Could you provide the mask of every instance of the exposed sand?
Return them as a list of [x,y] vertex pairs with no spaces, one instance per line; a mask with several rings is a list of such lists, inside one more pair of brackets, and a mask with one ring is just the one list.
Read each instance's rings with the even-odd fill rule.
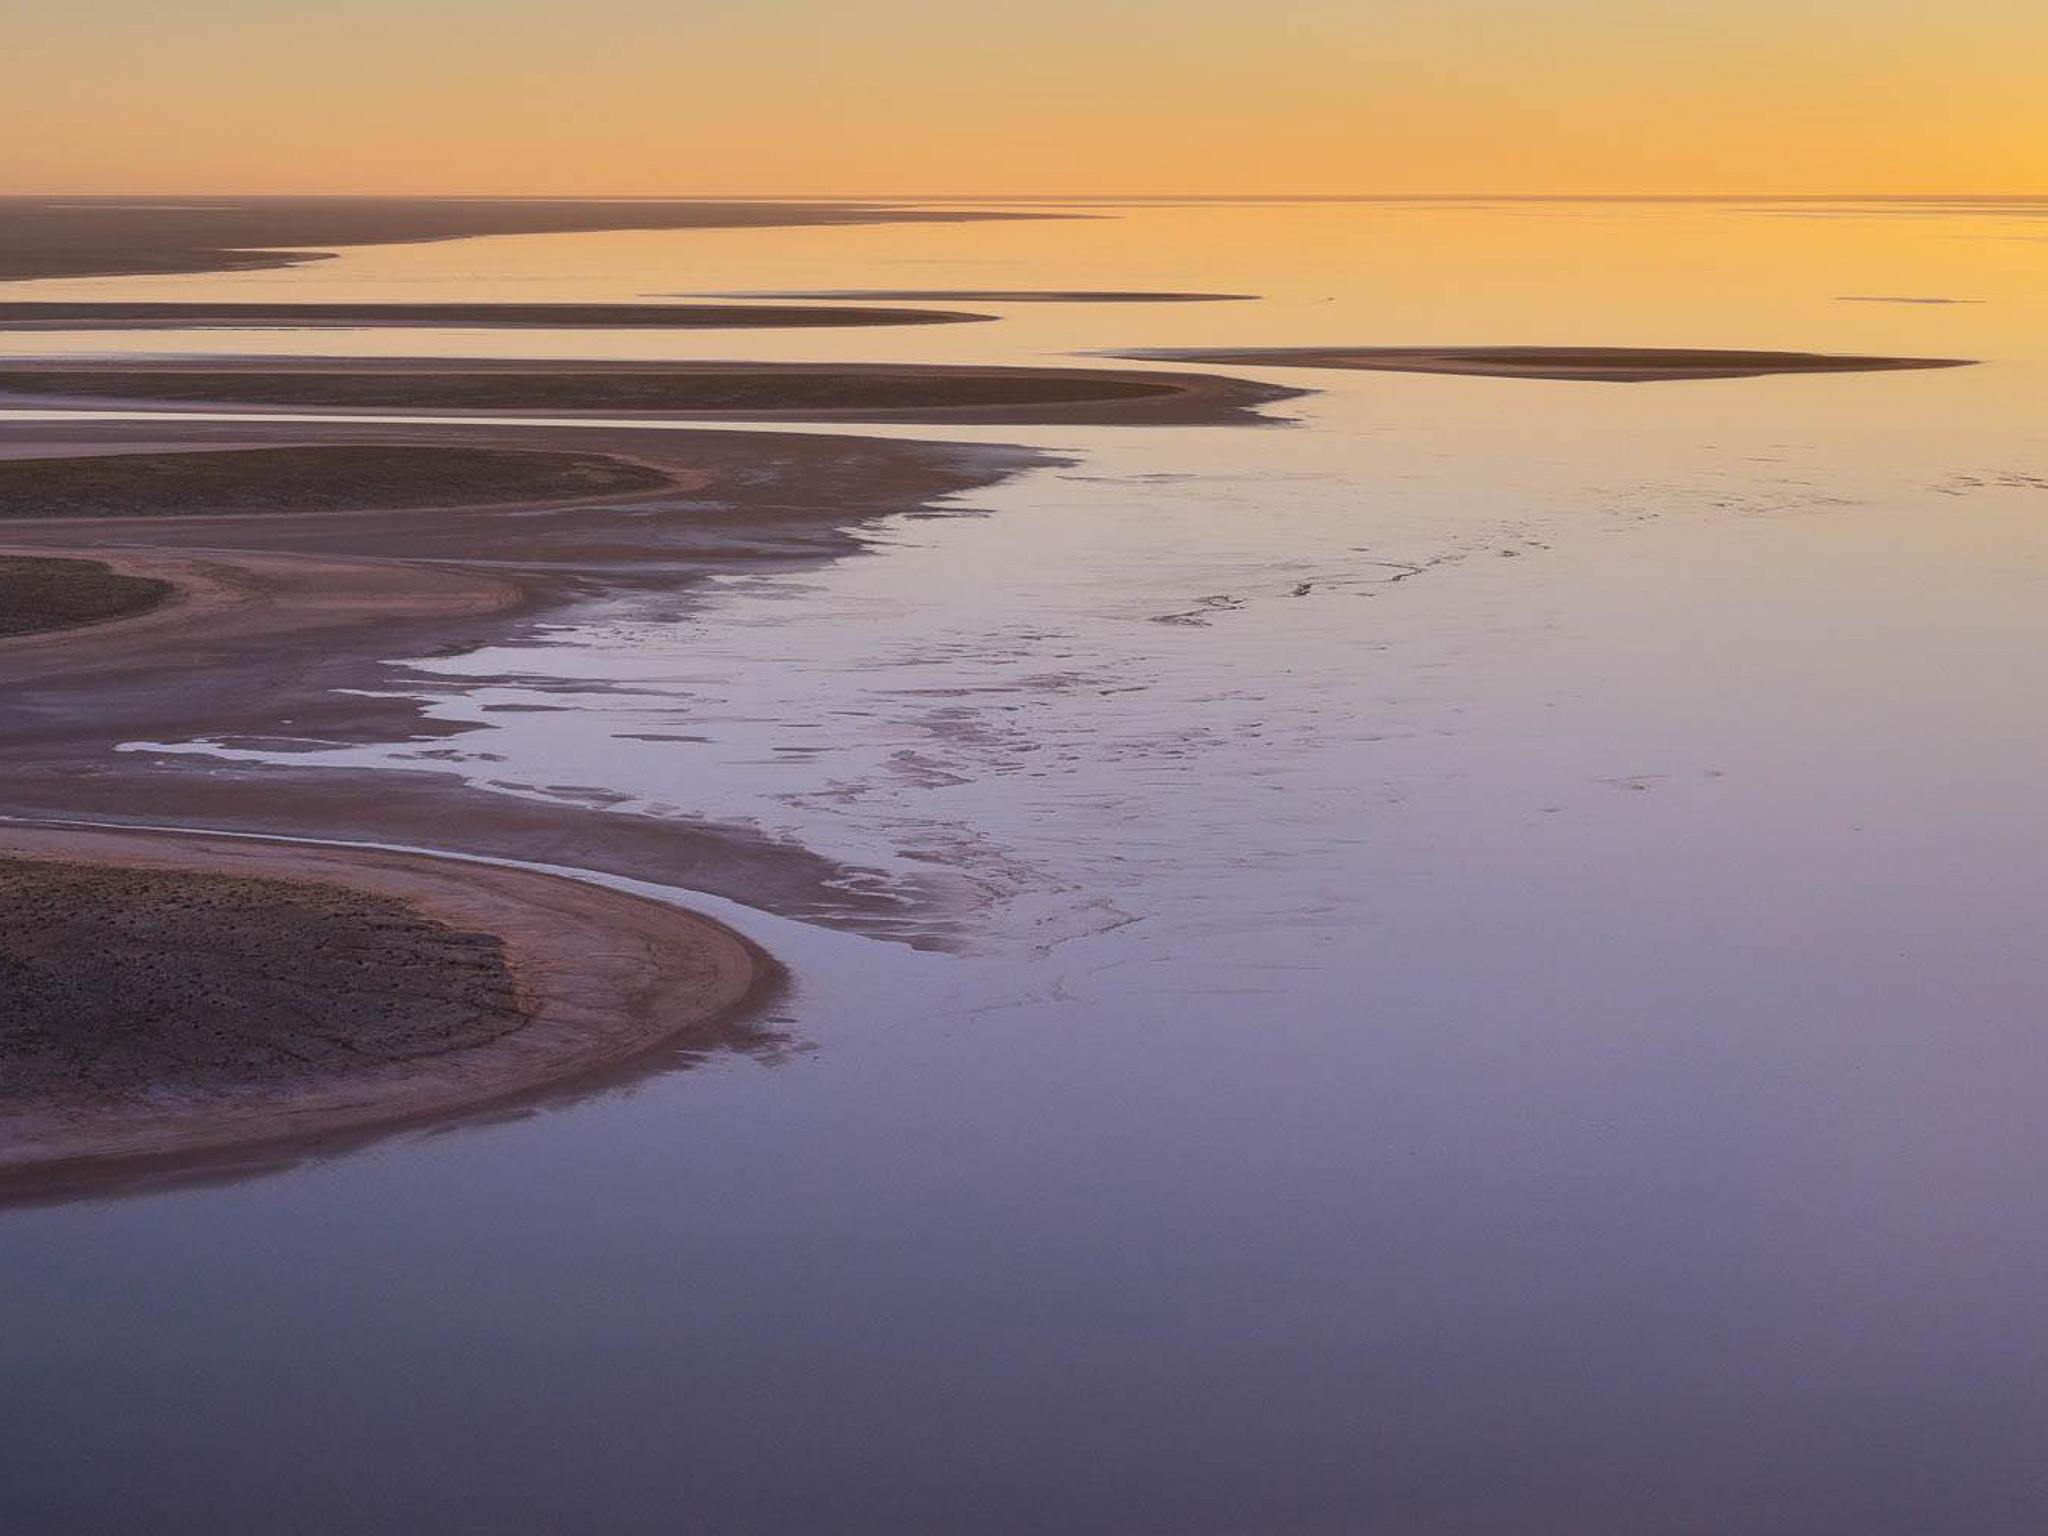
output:
[[[663,591],[748,560],[786,564],[851,552],[858,520],[912,509],[1039,460],[1015,450],[779,434],[196,421],[0,423],[0,508],[14,509],[0,561],[41,581],[61,562],[155,594],[154,603],[91,626],[18,635],[0,642],[0,816],[101,822],[98,827],[0,826],[0,1198],[48,1198],[354,1138],[583,1085],[679,1041],[694,1049],[759,1042],[741,1007],[774,974],[772,964],[717,924],[592,885],[440,858],[240,841],[231,831],[428,846],[607,870],[733,895],[798,915],[854,915],[915,944],[937,940],[905,919],[907,890],[749,830],[607,811],[572,786],[480,786],[435,766],[433,745],[462,732],[425,717],[389,659],[513,640],[589,592]],[[419,739],[419,772],[300,770],[148,748],[151,741],[321,745]],[[190,837],[153,829],[167,824],[210,828]]]
[[[304,642],[340,630],[379,631],[396,636],[408,622],[452,620],[513,611],[528,601],[529,593],[515,582],[476,572],[380,559],[347,559],[253,552],[190,553],[158,549],[112,548],[94,551],[92,563],[109,577],[149,589],[149,600],[74,626],[47,625],[15,633],[0,644],[0,684],[23,688],[31,682],[94,672],[143,674],[167,661],[195,674],[204,687],[204,668],[242,648]],[[0,562],[22,566],[52,563],[21,547],[0,546]]]
[[281,267],[319,259],[335,246],[432,241],[468,236],[615,230],[712,229],[1075,217],[1067,214],[931,208],[883,203],[330,197],[86,198],[0,197],[0,279],[244,270]]
[[0,369],[0,404],[131,404],[170,408],[282,408],[298,411],[403,411],[413,414],[513,413],[682,419],[966,421],[980,423],[1252,423],[1254,407],[1298,396],[1301,391],[1206,374],[1103,369],[867,364],[468,361],[404,359],[249,360],[10,363]]
[[1243,365],[1302,367],[1624,383],[1743,378],[1773,375],[1970,367],[1974,360],[1697,349],[1540,347],[1296,347],[1292,348],[1160,349],[1105,354],[1132,358]]
[[1256,295],[1228,293],[1128,290],[1047,289],[822,289],[798,290],[734,291],[676,295],[680,297],[772,300],[817,300],[1004,303],[1178,303],[1252,300]]
[[0,458],[0,519],[40,519],[308,513],[454,506],[555,504],[593,497],[628,497],[675,489],[677,477],[649,465],[605,455],[451,445],[393,444],[307,445],[215,451],[167,451],[40,458]]
[[166,601],[173,589],[169,581],[115,571],[104,561],[0,556],[0,642],[27,635],[63,630],[139,616]]
[[730,930],[677,908],[553,876],[412,855],[313,848],[230,838],[52,828],[0,827],[0,1197],[122,1175],[137,1168],[446,1117],[577,1081],[678,1041],[707,1049],[756,1039],[743,1006],[774,978],[773,965]]
[[84,330],[355,327],[696,329],[827,328],[919,325],[993,320],[991,315],[928,309],[723,304],[297,303],[65,302],[0,302],[0,330]]

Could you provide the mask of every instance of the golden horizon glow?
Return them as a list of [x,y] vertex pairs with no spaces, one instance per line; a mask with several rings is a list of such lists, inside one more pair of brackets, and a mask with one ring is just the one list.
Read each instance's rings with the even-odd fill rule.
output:
[[86,20],[51,9],[9,24],[10,86],[0,97],[0,192],[134,195],[294,193],[768,197],[1535,195],[2023,195],[2048,188],[2048,10],[2029,0],[1954,0],[1933,14],[1922,0],[1737,0],[1675,13],[1616,0],[1439,0],[1428,7],[1353,0],[1046,2],[987,13],[927,0],[829,6],[810,0],[759,0],[748,7],[596,0],[574,9],[452,0],[410,9],[388,0],[320,7],[227,0],[197,13],[114,0]]

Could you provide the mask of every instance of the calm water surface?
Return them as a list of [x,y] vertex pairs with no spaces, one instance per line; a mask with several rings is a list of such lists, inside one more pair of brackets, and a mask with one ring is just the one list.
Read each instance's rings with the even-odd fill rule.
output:
[[[21,1531],[938,1533],[2024,1533],[2048,1527],[2044,989],[2048,520],[2048,207],[1148,206],[1055,223],[545,237],[364,250],[293,273],[24,285],[22,296],[593,299],[730,288],[1171,287],[1258,292],[1258,303],[1181,306],[989,306],[1001,324],[846,333],[279,332],[0,337],[0,349],[1050,361],[1087,348],[1361,342],[1785,347],[1986,358],[1981,369],[1629,387],[1271,370],[1253,376],[1323,388],[1261,429],[900,429],[900,435],[1036,443],[1068,458],[935,516],[880,524],[855,559],[574,611],[536,642],[410,667],[437,715],[477,723],[451,767],[512,795],[601,795],[633,810],[769,828],[902,885],[899,929],[837,932],[700,900],[792,963],[784,1054],[665,1075],[511,1122],[414,1138],[237,1184],[0,1215],[0,1511]],[[419,743],[298,753],[296,761],[419,767]],[[1841,295],[1958,297],[1957,305],[1840,303]]]

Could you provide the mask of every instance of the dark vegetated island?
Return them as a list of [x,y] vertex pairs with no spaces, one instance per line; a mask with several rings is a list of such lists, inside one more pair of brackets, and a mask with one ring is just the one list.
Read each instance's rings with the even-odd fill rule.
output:
[[[0,556],[0,639],[95,624],[148,612],[169,596],[173,588],[170,582],[116,572],[102,562],[82,559]],[[0,1004],[0,1029],[5,1029],[6,1009]]]
[[291,409],[567,413],[662,417],[943,420],[1037,423],[1105,421],[1185,423],[1255,421],[1250,408],[1297,396],[1302,391],[1207,374],[1102,369],[884,364],[794,364],[735,362],[560,363],[391,359],[242,360],[21,364],[0,367],[0,397],[201,407],[283,407]]
[[317,444],[0,459],[0,519],[100,518],[391,510],[440,506],[544,502],[649,494],[672,486],[673,477],[651,466],[601,454],[452,445],[390,444]]
[[253,303],[0,301],[0,330],[34,330],[395,327],[487,328],[734,329],[884,327],[988,321],[995,317],[967,312],[928,309],[781,305],[595,303]]
[[1604,382],[1643,382],[1744,378],[1777,375],[1931,369],[1970,366],[1973,360],[1710,349],[1558,347],[1287,347],[1226,349],[1150,349],[1106,355],[1153,360]]
[[0,857],[0,1105],[252,1084],[347,1072],[365,1059],[392,1062],[488,1042],[525,1022],[499,938],[454,930],[396,899],[331,884]]
[[749,1048],[765,1037],[741,1016],[775,969],[737,934],[680,909],[558,877],[411,855],[109,830],[10,827],[0,839],[0,1198],[148,1162],[414,1122],[553,1087],[679,1042],[700,1050]]

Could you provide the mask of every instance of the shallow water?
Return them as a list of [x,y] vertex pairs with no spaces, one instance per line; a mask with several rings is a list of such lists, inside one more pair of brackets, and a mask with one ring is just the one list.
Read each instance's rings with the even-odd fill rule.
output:
[[[766,828],[903,882],[901,931],[832,932],[720,906],[795,968],[777,1021],[808,1048],[666,1076],[513,1121],[406,1140],[238,1184],[0,1216],[0,1499],[25,1530],[157,1529],[1126,1533],[2037,1532],[2045,1519],[2047,1223],[2031,1185],[2043,1142],[2044,684],[2048,211],[2041,206],[1407,205],[1104,207],[1075,222],[539,237],[361,250],[293,273],[21,285],[20,297],[607,298],[748,287],[1212,288],[1267,295],[1244,304],[1003,307],[995,326],[709,335],[357,332],[0,337],[0,353],[169,351],[1028,360],[1097,348],[1342,343],[1785,347],[1986,358],[1972,370],[1624,386],[1256,369],[1325,392],[1272,409],[1275,428],[901,429],[896,435],[1032,442],[1068,456],[942,515],[881,524],[857,558],[576,611],[537,642],[412,667],[478,782]],[[295,754],[293,761],[418,765],[418,743]],[[1838,303],[1867,294],[1980,299],[1960,305]]]

